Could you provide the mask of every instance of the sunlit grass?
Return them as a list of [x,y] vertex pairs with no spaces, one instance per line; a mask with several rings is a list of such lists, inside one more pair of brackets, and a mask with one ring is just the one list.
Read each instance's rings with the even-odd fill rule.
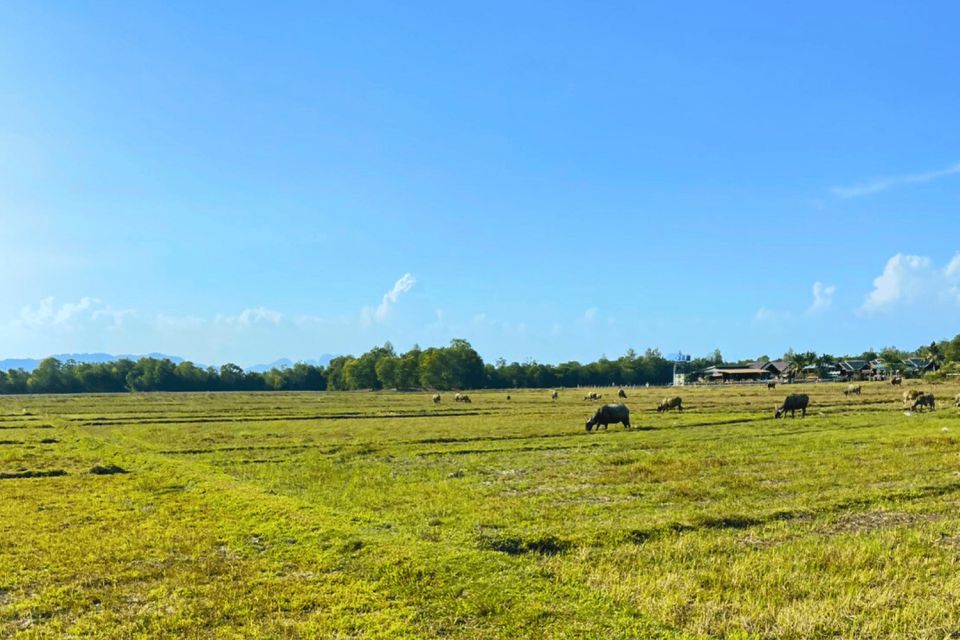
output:
[[[546,391],[473,392],[471,405],[455,405],[450,397],[436,407],[425,393],[170,394],[0,397],[0,635],[25,637],[209,637],[459,638],[810,637],[947,637],[960,631],[960,517],[960,412],[953,408],[905,416],[895,387],[866,383],[862,397],[844,398],[841,385],[807,386],[812,408],[806,419],[773,420],[773,408],[789,390],[749,386],[684,390],[684,414],[656,414],[663,389],[627,389],[633,430],[585,433],[583,423],[596,406],[571,389],[553,403]],[[942,400],[957,394],[954,385],[931,388]]]

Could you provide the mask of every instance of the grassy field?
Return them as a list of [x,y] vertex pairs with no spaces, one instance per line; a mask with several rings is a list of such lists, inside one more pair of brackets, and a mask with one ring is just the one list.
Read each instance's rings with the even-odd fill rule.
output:
[[904,415],[897,387],[865,383],[862,397],[844,397],[841,385],[806,385],[813,404],[806,420],[773,420],[773,409],[789,387],[688,388],[682,391],[687,412],[660,415],[653,410],[664,389],[628,390],[635,430],[585,433],[584,422],[595,406],[578,390],[563,390],[557,403],[541,391],[471,392],[472,405],[453,404],[451,393],[436,407],[427,393],[173,394],[0,397],[0,637],[208,637],[401,638],[960,637],[960,410],[946,407],[960,386],[926,385],[942,402],[936,413]]

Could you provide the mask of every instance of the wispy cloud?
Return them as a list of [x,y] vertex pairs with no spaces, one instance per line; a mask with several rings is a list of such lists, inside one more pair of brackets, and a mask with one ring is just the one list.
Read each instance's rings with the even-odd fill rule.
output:
[[412,274],[407,273],[397,280],[390,291],[384,294],[381,302],[376,308],[364,307],[361,311],[361,321],[366,327],[375,322],[382,322],[386,320],[392,308],[397,302],[401,295],[409,292],[416,283],[416,280]]
[[869,180],[856,185],[835,187],[830,190],[832,194],[841,198],[855,198],[887,190],[902,185],[930,182],[941,178],[960,173],[960,162],[946,168],[918,174],[884,177]]
[[790,319],[792,314],[788,311],[782,310],[771,309],[764,307],[760,307],[756,312],[754,316],[754,321],[762,323],[780,323]]
[[814,283],[812,288],[813,298],[811,306],[807,309],[807,313],[811,315],[816,315],[822,313],[832,305],[833,297],[836,292],[836,286],[832,285],[825,285],[819,281]]

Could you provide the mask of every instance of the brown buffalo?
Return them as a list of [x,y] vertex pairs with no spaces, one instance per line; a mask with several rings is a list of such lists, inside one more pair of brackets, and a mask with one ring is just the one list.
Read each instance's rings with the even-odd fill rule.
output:
[[676,408],[679,412],[683,412],[682,399],[678,396],[670,397],[665,398],[658,404],[657,411],[662,413]]

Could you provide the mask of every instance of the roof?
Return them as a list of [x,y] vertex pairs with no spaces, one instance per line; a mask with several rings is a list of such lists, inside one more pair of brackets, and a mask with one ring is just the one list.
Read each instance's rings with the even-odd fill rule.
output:
[[838,363],[838,367],[842,370],[849,371],[860,371],[867,367],[868,363],[866,360],[843,360]]
[[761,375],[769,373],[765,370],[753,368],[735,367],[715,367],[710,367],[704,370],[704,373],[750,375]]
[[903,360],[903,364],[908,368],[923,369],[929,366],[930,363],[926,360],[922,358],[907,358]]
[[790,364],[784,360],[777,360],[775,361],[771,361],[764,364],[762,368],[769,369],[775,369],[779,372],[783,372],[790,368]]

